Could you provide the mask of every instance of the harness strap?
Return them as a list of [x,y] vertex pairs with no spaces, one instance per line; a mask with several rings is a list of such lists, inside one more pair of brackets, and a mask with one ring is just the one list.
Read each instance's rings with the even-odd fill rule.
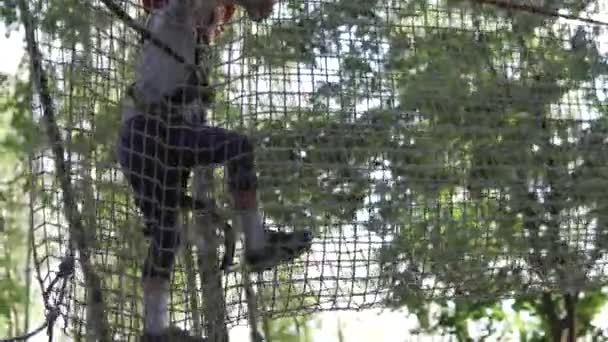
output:
[[[181,115],[180,108],[193,102],[198,99],[205,104],[209,104],[213,102],[214,98],[214,92],[209,85],[208,78],[208,70],[200,70],[200,61],[203,54],[202,44],[208,45],[208,43],[201,34],[197,30],[196,37],[197,43],[194,54],[194,63],[198,68],[191,70],[187,82],[187,86],[180,87],[170,94],[164,96],[160,101],[153,103],[148,103],[139,97],[135,88],[135,82],[128,86],[126,92],[127,97],[131,100],[135,108],[145,113],[157,116],[166,117],[176,117]],[[140,45],[144,43],[146,39],[142,34],[140,37]],[[145,26],[149,26],[150,15],[147,15]]]
[[136,83],[132,83],[131,85],[127,87],[126,96],[131,100],[134,107],[140,111],[151,115],[158,116],[172,116],[178,114],[177,108],[169,103],[162,101],[151,103],[145,101],[139,96],[137,96],[137,92],[135,88]]

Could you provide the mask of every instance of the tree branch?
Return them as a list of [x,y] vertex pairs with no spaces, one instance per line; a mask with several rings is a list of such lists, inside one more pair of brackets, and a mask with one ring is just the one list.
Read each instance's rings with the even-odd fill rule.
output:
[[[201,278],[202,291],[204,295],[203,308],[207,337],[211,341],[224,342],[228,342],[228,331],[225,323],[226,309],[222,283],[222,275],[219,269],[218,246],[216,232],[216,226],[213,221],[208,215],[203,215],[199,212],[195,212],[194,219],[194,229],[198,230],[202,235],[206,244],[206,249],[198,248],[198,254],[199,270]],[[193,196],[195,200],[204,201],[210,197],[209,191],[213,178],[213,168],[199,168],[194,171],[193,183],[194,187]]]
[[194,336],[201,336],[202,334],[201,328],[202,324],[201,313],[199,305],[199,300],[198,289],[196,285],[196,271],[194,259],[192,253],[193,250],[191,242],[186,242],[184,248],[183,253],[186,282],[186,289],[192,316],[193,325],[192,328]]
[[589,18],[586,18],[575,15],[570,14],[560,13],[556,11],[552,11],[541,7],[524,4],[517,4],[512,1],[500,0],[473,0],[474,2],[493,6],[507,10],[513,10],[523,12],[554,18],[558,18],[581,21],[590,24],[604,26],[608,26],[608,22],[606,22]]

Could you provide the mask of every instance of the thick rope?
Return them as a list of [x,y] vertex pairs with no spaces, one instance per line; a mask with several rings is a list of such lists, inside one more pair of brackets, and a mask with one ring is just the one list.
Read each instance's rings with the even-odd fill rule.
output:
[[117,4],[111,0],[100,0],[104,5],[120,19],[130,27],[136,31],[145,39],[149,40],[159,48],[182,64],[190,65],[185,59],[185,58],[176,52],[169,46],[159,39],[152,35],[150,31],[138,23],[132,18]]
[[[90,255],[88,243],[85,238],[86,233],[81,214],[77,208],[67,163],[64,158],[65,152],[59,129],[56,120],[54,107],[49,88],[49,79],[42,65],[42,56],[35,36],[34,21],[33,15],[29,10],[26,0],[21,0],[18,5],[21,12],[21,18],[24,26],[28,53],[30,58],[31,77],[35,92],[39,95],[42,109],[42,121],[45,127],[47,135],[50,141],[54,159],[56,176],[59,182],[63,197],[63,212],[69,224],[69,258],[66,264],[60,265],[60,275],[73,272],[73,264],[74,248],[78,248],[79,254],[79,261],[85,280],[87,288],[96,295],[94,301],[88,304],[95,306],[99,312],[95,326],[98,339],[104,342],[110,340],[108,324],[104,318],[103,299],[101,293],[101,281],[90,262]],[[52,328],[48,332],[50,342],[52,339]],[[59,300],[63,301],[64,294],[62,290]],[[67,284],[65,281],[61,289],[65,290]],[[52,323],[57,316],[51,315]]]
[[548,17],[559,18],[584,22],[590,24],[602,26],[608,26],[608,22],[606,22],[589,18],[586,18],[574,15],[564,14],[548,10],[540,7],[524,4],[516,4],[509,1],[499,0],[472,0],[472,1],[480,4],[484,4],[489,5],[507,10],[514,10],[527,13],[540,15]]
[[[73,274],[74,270],[75,260],[71,255],[63,259],[58,268],[59,269],[55,276],[43,292],[43,296],[46,310],[45,320],[40,326],[25,334],[13,337],[0,339],[0,342],[4,342],[25,341],[39,333],[46,328],[49,341],[52,341],[53,329],[55,323],[60,314],[60,307],[63,303],[63,299],[65,295],[66,283],[69,277]],[[60,280],[64,280],[59,292],[59,296],[55,303],[52,305],[48,299],[55,286]]]

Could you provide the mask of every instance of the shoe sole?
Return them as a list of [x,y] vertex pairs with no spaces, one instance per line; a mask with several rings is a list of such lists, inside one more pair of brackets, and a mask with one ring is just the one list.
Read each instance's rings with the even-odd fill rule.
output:
[[[258,260],[251,262],[251,258],[257,258],[251,254],[245,256],[248,272],[257,273],[271,270],[281,265],[286,264],[291,262],[310,250],[312,246],[312,233],[305,231],[298,232],[295,232],[296,235],[278,232],[274,232],[274,239],[271,237],[271,242],[275,244],[272,247],[276,256],[266,260],[262,257]],[[225,268],[225,273],[229,273],[238,270],[243,271],[243,267],[242,264],[236,264]],[[290,239],[295,241],[279,243],[277,240],[282,240]],[[281,257],[276,257],[277,253]]]

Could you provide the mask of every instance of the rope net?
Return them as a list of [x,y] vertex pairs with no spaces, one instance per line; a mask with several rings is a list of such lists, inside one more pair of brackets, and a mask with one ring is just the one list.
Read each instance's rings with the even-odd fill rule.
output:
[[[564,291],[597,287],[606,281],[607,211],[606,152],[606,45],[605,27],[469,1],[377,1],[291,0],[278,2],[270,19],[254,24],[239,11],[209,55],[217,97],[207,117],[212,124],[246,133],[255,143],[260,198],[268,227],[279,230],[313,229],[313,249],[294,262],[252,277],[261,316],[278,317],[329,310],[409,306],[440,299],[501,297],[550,289]],[[68,171],[88,248],[88,260],[98,279],[89,280],[78,263],[60,310],[67,335],[84,336],[97,319],[90,302],[100,296],[113,340],[131,339],[141,332],[141,271],[148,245],[142,234],[144,223],[115,157],[121,98],[134,77],[133,65],[140,45],[140,36],[99,1],[29,0],[55,111],[64,144]],[[36,260],[40,284],[47,286],[60,260],[72,250],[82,258],[64,211],[64,195],[56,178],[54,158],[47,143],[31,158],[36,190],[31,197]],[[171,321],[196,330],[205,319],[200,309],[211,296],[203,291],[195,253],[185,247],[178,256],[172,280]],[[227,325],[243,324],[248,311],[240,272],[222,275]],[[515,1],[553,13],[558,9],[578,17],[601,11],[594,1]],[[220,208],[230,207],[222,169],[216,167],[213,184],[207,184]],[[116,2],[141,24],[145,21],[139,3]],[[193,221],[186,213],[182,218],[185,225]]]

